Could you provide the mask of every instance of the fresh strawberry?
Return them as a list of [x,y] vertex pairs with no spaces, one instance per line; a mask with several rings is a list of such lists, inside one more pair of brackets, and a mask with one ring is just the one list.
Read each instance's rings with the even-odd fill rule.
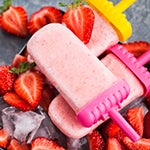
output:
[[26,37],[28,32],[27,27],[27,13],[23,7],[21,6],[12,6],[11,1],[12,0],[4,0],[4,5],[5,6],[1,7],[1,28],[7,32],[20,37]]
[[48,84],[44,85],[44,87],[42,92],[41,101],[40,99],[40,104],[45,111],[47,112],[48,110],[49,105],[52,100],[53,100],[55,96],[55,92],[53,87],[50,85],[46,85]]
[[1,26],[2,16],[0,16],[0,28]]
[[126,116],[128,121],[137,132],[142,138],[144,126],[144,108],[142,107],[138,107],[136,108],[129,108],[126,113]]
[[116,138],[120,141],[125,135],[118,125],[113,121],[110,119],[106,122],[104,123],[103,124],[100,130],[101,130],[101,132],[105,139],[110,138],[108,137],[112,138],[115,137]]
[[150,111],[148,111],[145,116],[144,119],[144,130],[143,137],[146,138],[150,138]]
[[16,80],[15,79],[14,85],[14,89],[17,94],[23,99],[28,102],[31,106],[35,108],[38,104],[39,104],[42,92],[44,80],[44,78],[41,73],[37,72],[38,71],[29,70],[24,73],[20,74]]
[[15,107],[23,111],[33,110],[33,107],[32,107],[25,101],[14,92],[12,91],[8,92],[3,96],[4,101],[10,105]]
[[150,43],[145,41],[134,41],[136,42],[123,43],[123,45],[128,51],[132,53],[137,57],[146,51],[150,49]]
[[43,137],[40,137],[36,138],[32,141],[31,146],[31,150],[66,150],[64,148],[58,145],[53,141]]
[[8,143],[9,143],[10,138],[6,131],[4,129],[0,129],[0,147],[5,148],[6,148]]
[[146,94],[146,102],[148,106],[149,110],[150,108],[150,94],[149,92],[147,96]]
[[11,69],[10,66],[0,66],[0,96],[1,96],[7,92],[11,90],[12,90],[14,81],[15,79],[15,75],[12,73],[8,71]]
[[7,148],[7,150],[30,150],[30,148],[28,144],[24,143],[19,143],[16,139],[12,139],[9,144]]
[[96,130],[93,131],[93,132],[88,135],[88,138],[90,150],[104,150],[104,148],[105,144],[103,139],[100,133]]
[[95,18],[93,11],[91,8],[84,5],[82,5],[82,0],[74,0],[73,4],[67,5],[60,3],[60,5],[64,6],[68,6],[68,9],[63,16],[62,21],[62,23],[66,25],[78,38],[86,44],[87,43],[88,43],[91,37],[92,32]]
[[20,63],[23,62],[27,62],[27,58],[26,57],[19,54],[16,54],[11,64],[12,68],[13,67],[19,68],[20,67]]
[[132,142],[128,137],[124,137],[123,142],[124,140],[124,143],[127,148],[127,150],[150,150],[150,139],[140,138],[142,139],[140,139],[136,142]]
[[106,149],[104,150],[122,150],[122,148],[119,142],[116,138],[108,138],[106,142]]
[[32,34],[39,30],[41,28],[45,25],[51,23],[61,23],[62,17],[62,12],[58,9],[54,7],[50,6],[45,6],[43,7],[39,10],[35,12],[31,15],[29,20],[28,23],[28,28],[30,33]]

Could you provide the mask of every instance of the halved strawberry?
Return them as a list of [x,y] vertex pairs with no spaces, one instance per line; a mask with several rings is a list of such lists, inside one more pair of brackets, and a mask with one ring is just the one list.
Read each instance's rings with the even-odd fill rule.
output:
[[144,108],[142,107],[138,107],[136,108],[129,108],[126,113],[126,116],[128,121],[137,132],[142,138],[144,126]]
[[93,132],[88,135],[88,139],[90,150],[104,150],[104,148],[105,144],[103,139],[100,133],[96,130],[93,131]]
[[28,23],[28,28],[30,33],[32,34],[39,30],[41,28],[45,25],[51,23],[61,23],[62,17],[62,12],[58,9],[52,6],[46,6],[44,7],[43,7],[39,10],[35,12],[31,15],[29,20]]
[[86,44],[88,43],[91,37],[92,32],[95,18],[95,16],[92,9],[91,8],[81,4],[82,0],[74,0],[74,2],[72,4],[68,5],[64,5],[61,3],[59,3],[63,6],[68,6],[68,9],[63,16],[62,23],[66,25],[78,38]]
[[20,67],[20,63],[23,62],[27,62],[27,58],[26,57],[19,54],[16,54],[11,64],[12,68],[13,67],[19,68]]
[[124,143],[127,148],[127,150],[150,150],[150,139],[140,138],[142,139],[140,139],[136,142],[132,142],[128,137],[124,137],[123,142],[124,140]]
[[17,79],[15,80],[14,85],[14,89],[17,94],[18,95],[23,99],[28,102],[31,106],[35,108],[39,103],[41,96],[43,87],[44,79],[43,75],[40,73],[36,71],[30,70],[26,72],[19,75]]
[[22,142],[24,143],[19,143],[16,139],[12,139],[9,144],[7,148],[7,150],[30,150],[30,146],[26,143]]
[[9,72],[9,70],[12,68],[9,66],[0,66],[0,96],[1,96],[7,92],[11,90],[12,90],[14,81],[16,77],[14,74]]
[[148,111],[145,116],[144,119],[144,130],[143,137],[146,138],[150,138],[150,111]]
[[0,16],[0,28],[1,26],[2,16]]
[[31,150],[66,150],[64,148],[58,145],[53,141],[43,137],[38,137],[34,139],[31,144]]
[[132,53],[137,57],[139,56],[146,51],[150,49],[150,43],[145,41],[137,41],[133,42],[130,42],[121,44],[128,50],[128,51]]
[[33,107],[32,107],[24,100],[15,93],[16,92],[11,91],[9,92],[7,92],[3,97],[4,101],[10,105],[15,107],[23,111],[33,110]]
[[27,27],[27,13],[23,7],[21,6],[12,6],[11,4],[11,0],[4,0],[4,6],[2,7],[1,8],[2,15],[0,16],[2,16],[1,21],[1,28],[7,32],[20,37],[26,37],[28,32]]
[[0,129],[0,147],[5,148],[6,148],[9,142],[10,138],[10,136],[8,134],[4,129]]
[[106,142],[106,149],[104,150],[122,150],[122,148],[119,142],[116,138],[108,138]]
[[100,130],[101,130],[101,132],[105,139],[109,138],[113,138],[114,137],[118,139],[119,141],[122,140],[122,139],[125,135],[118,125],[112,120],[110,118],[107,122],[103,123],[103,124]]

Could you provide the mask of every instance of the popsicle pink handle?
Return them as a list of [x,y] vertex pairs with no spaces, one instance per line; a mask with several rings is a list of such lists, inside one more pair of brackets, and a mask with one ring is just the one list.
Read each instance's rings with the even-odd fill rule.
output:
[[130,92],[130,88],[126,81],[123,79],[116,82],[116,83],[104,91],[93,100],[82,108],[77,114],[77,118],[82,125],[86,127],[90,127],[91,126],[101,119],[104,120],[106,120],[107,119],[109,114],[108,114],[111,108],[116,108],[120,107],[120,103],[128,96]]
[[150,61],[150,51],[148,51],[139,57],[138,59],[134,57],[135,56],[126,50],[128,49],[126,49],[121,45],[116,45],[112,47],[108,50],[111,52],[121,60],[133,73],[139,80],[142,84],[144,88],[144,90],[145,90],[143,95],[147,95],[150,91],[150,73],[147,68],[142,65],[146,63],[149,61]]
[[147,51],[143,54],[137,58],[138,63],[141,63],[139,64],[144,65],[150,61],[150,50]]
[[130,88],[126,81],[122,79],[106,90],[99,95],[93,100],[79,111],[77,115],[77,118],[83,126],[88,127],[89,127],[96,123],[99,119],[106,120],[110,115],[110,118],[116,122],[119,126],[127,135],[131,140],[136,141],[141,137],[136,133],[136,132],[121,115],[116,109],[116,108],[120,107],[120,103],[128,96],[130,92]]
[[137,133],[122,116],[116,109],[112,108],[109,112],[109,115],[112,120],[118,124],[118,125],[127,136],[134,142],[135,142],[140,139],[140,137]]

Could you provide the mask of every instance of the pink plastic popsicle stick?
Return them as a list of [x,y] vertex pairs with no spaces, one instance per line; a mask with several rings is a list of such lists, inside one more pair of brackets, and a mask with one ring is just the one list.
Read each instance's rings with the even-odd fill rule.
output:
[[137,58],[138,63],[142,64],[140,65],[145,65],[149,60],[150,62],[150,50],[147,51]]
[[133,142],[135,142],[140,139],[140,137],[137,133],[122,116],[116,109],[112,108],[109,112],[109,115],[110,117],[122,130]]

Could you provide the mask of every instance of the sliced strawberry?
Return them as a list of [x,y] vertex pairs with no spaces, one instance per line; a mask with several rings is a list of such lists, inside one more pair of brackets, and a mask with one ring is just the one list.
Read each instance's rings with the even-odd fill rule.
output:
[[1,26],[2,16],[0,16],[0,28]]
[[142,107],[138,107],[136,108],[129,108],[126,113],[126,116],[128,121],[137,132],[142,138],[144,126],[144,108]]
[[25,101],[14,92],[12,90],[11,92],[7,92],[3,97],[4,101],[8,103],[8,104],[17,108],[23,111],[33,110],[33,107],[32,107]]
[[108,138],[106,142],[106,150],[122,150],[122,148],[119,142],[116,138]]
[[11,70],[10,66],[0,66],[0,96],[1,96],[7,92],[11,90],[12,90],[14,81],[16,77],[14,74],[9,72],[10,68]]
[[27,27],[27,13],[23,7],[19,6],[9,6],[9,8],[2,13],[1,24],[1,28],[7,32],[20,37],[26,37],[28,32]]
[[146,102],[150,110],[150,93],[148,93],[148,95],[146,97]]
[[50,85],[46,85],[48,84],[44,85],[44,87],[42,92],[41,101],[40,99],[40,104],[45,111],[47,112],[48,110],[49,105],[52,100],[53,100],[55,96],[55,92],[53,87]]
[[4,129],[0,129],[0,147],[5,148],[6,148],[9,142],[10,138],[8,134]]
[[132,142],[128,137],[125,137],[123,140],[125,145],[127,148],[127,150],[150,150],[150,139],[141,138],[141,139],[136,142]]
[[66,150],[64,148],[58,145],[53,141],[43,137],[40,137],[36,138],[32,141],[31,146],[31,150]]
[[88,135],[88,138],[90,150],[104,150],[104,148],[105,144],[103,139],[100,133],[96,130],[93,131],[93,132]]
[[27,62],[27,58],[26,57],[19,54],[16,54],[11,64],[11,66],[18,68],[20,67],[20,63],[23,62]]
[[101,129],[100,129],[102,134],[104,137],[106,139],[110,137],[110,138],[114,137],[118,139],[119,141],[122,140],[122,139],[125,135],[120,128],[115,122],[110,119],[106,122],[104,123],[103,124]]
[[51,23],[61,23],[62,18],[62,14],[61,11],[54,7],[50,6],[46,6],[44,7],[43,7],[39,10],[33,13],[30,18],[28,22],[28,28],[30,33],[32,34],[39,30],[41,28],[45,25]]
[[41,73],[34,71],[27,71],[27,72],[20,74],[18,78],[15,80],[14,85],[14,89],[19,96],[28,102],[31,106],[35,108],[38,104],[39,104],[42,92],[44,80],[44,78]]
[[144,119],[144,130],[143,137],[146,138],[150,138],[150,111],[148,111],[145,116]]
[[24,143],[19,143],[16,139],[12,139],[9,144],[7,148],[7,150],[30,150],[30,146],[28,144]]
[[88,43],[91,37],[92,32],[93,28],[94,22],[95,17],[92,9],[81,4],[81,0],[76,0],[72,5],[68,5],[69,8],[68,9],[63,16],[62,23],[66,25],[78,38],[86,44]]
[[146,51],[150,49],[150,43],[145,41],[134,41],[136,42],[123,43],[123,45],[128,51],[132,53],[137,57]]

